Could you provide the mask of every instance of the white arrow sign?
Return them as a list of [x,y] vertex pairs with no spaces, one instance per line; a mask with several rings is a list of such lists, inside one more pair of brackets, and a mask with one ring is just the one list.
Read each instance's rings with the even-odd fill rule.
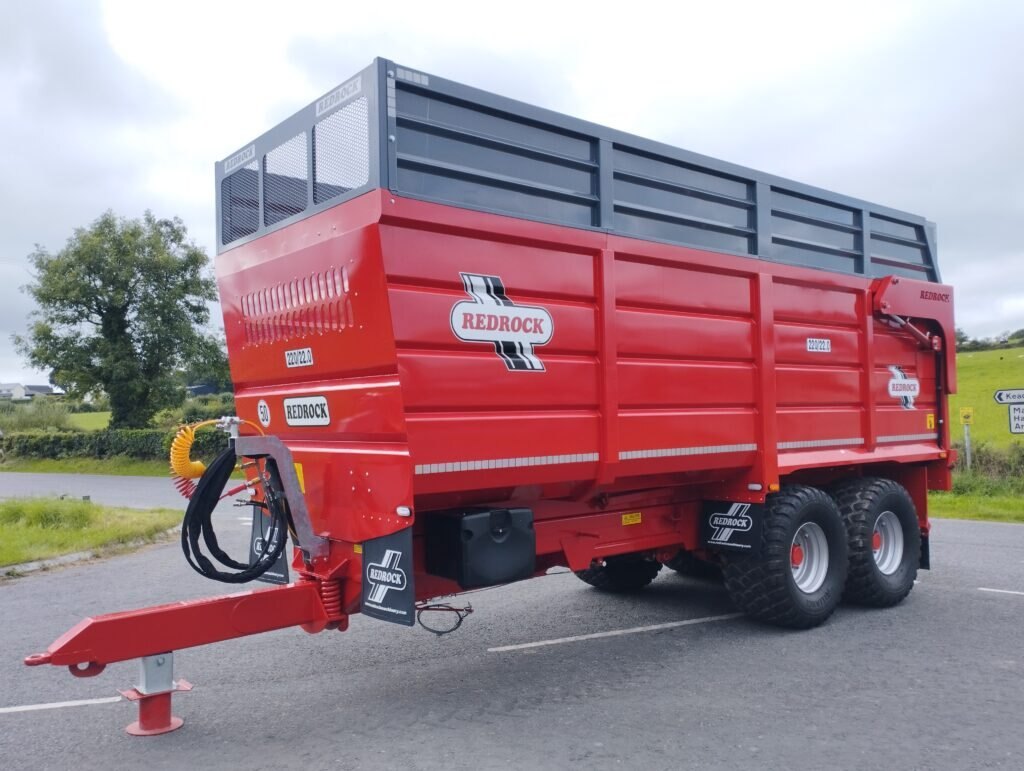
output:
[[1012,389],[999,390],[995,392],[994,397],[995,401],[1000,404],[1024,404],[1024,388]]

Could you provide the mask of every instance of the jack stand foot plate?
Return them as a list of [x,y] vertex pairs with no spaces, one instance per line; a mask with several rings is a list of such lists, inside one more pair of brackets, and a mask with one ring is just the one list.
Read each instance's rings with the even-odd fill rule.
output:
[[177,692],[186,692],[192,690],[192,685],[184,680],[174,681],[174,686],[171,690],[145,695],[135,688],[120,692],[126,699],[138,702],[138,710],[139,719],[124,728],[127,733],[134,736],[152,736],[171,732],[181,727],[184,720],[171,714],[171,696]]
[[136,721],[126,726],[125,731],[129,734],[135,736],[149,736],[162,734],[171,732],[181,727],[184,723],[183,719],[172,715],[167,727],[147,729],[141,727],[141,721]]

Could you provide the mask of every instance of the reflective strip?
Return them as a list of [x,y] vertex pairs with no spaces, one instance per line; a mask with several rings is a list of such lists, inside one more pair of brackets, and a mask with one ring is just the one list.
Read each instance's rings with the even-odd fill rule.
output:
[[735,445],[727,445],[696,447],[673,448],[625,451],[619,453],[619,461],[636,459],[666,457],[691,456],[756,451],[757,444],[737,444]]
[[[596,462],[599,458],[598,453],[575,454],[466,461],[415,465],[415,475],[421,475],[499,469]],[[623,451],[619,453],[619,461],[654,458],[693,456],[757,451],[757,444],[743,444]],[[864,438],[848,438],[779,442],[777,446],[779,450],[807,449],[832,447],[857,446],[865,444]],[[879,443],[889,443],[905,441],[938,440],[937,433],[877,437]]]
[[938,433],[931,433],[913,434],[903,435],[879,436],[877,440],[880,443],[889,443],[909,441],[920,441],[933,440],[937,441],[939,437]]
[[588,453],[584,454],[574,454],[479,460],[415,465],[415,475],[421,475],[499,469],[595,462],[599,459],[598,453]]
[[830,439],[814,440],[779,442],[777,446],[778,450],[784,450],[816,448],[850,446],[864,445],[865,441],[863,438],[850,438],[846,439]]

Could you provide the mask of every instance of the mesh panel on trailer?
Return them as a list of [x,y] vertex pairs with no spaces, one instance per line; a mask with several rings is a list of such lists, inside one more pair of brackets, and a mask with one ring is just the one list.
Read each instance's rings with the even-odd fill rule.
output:
[[258,164],[254,161],[223,178],[221,185],[222,244],[227,244],[256,232],[259,226],[258,217]]
[[306,210],[308,202],[307,188],[308,176],[308,149],[306,133],[304,132],[293,137],[267,153],[264,158],[263,203],[264,201],[264,221],[266,225],[271,225]]
[[908,223],[899,222],[873,213],[870,217],[870,227],[871,237],[869,250],[872,264],[877,266],[872,273],[881,274],[889,273],[928,281],[930,264],[927,241],[922,227]]
[[616,147],[613,156],[613,226],[624,234],[750,254],[756,252],[754,185],[749,181],[702,169],[665,157]]
[[314,203],[318,204],[368,183],[370,158],[368,108],[366,97],[361,97],[346,105],[317,123],[313,129],[314,145]]
[[899,275],[937,282],[934,226],[923,218],[741,167],[565,116],[379,60],[218,165],[221,251],[377,188],[405,197],[571,227],[602,230],[630,237],[730,253],[836,272],[873,277]]
[[771,250],[768,256],[786,263],[853,273],[864,273],[864,212],[840,204],[772,186],[771,193]]

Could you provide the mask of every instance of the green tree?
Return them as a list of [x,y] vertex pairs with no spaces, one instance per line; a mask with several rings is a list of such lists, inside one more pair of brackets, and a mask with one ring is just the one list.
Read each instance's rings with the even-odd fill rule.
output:
[[226,353],[226,344],[223,336],[210,336],[200,340],[194,354],[186,365],[183,375],[186,385],[210,385],[216,388],[218,392],[232,391],[232,383],[229,365]]
[[50,380],[75,396],[102,391],[108,395],[112,412],[111,427],[145,427],[158,409],[180,403],[185,395],[175,375],[209,345],[200,329],[210,317],[207,302],[216,298],[214,282],[207,272],[208,258],[203,250],[190,241],[181,219],[156,219],[148,210],[141,220],[122,219],[107,211],[87,228],[78,228],[62,250],[52,255],[39,245],[28,258],[34,269],[34,281],[23,288],[38,304],[26,336],[14,336],[16,346],[33,367],[51,370]]

